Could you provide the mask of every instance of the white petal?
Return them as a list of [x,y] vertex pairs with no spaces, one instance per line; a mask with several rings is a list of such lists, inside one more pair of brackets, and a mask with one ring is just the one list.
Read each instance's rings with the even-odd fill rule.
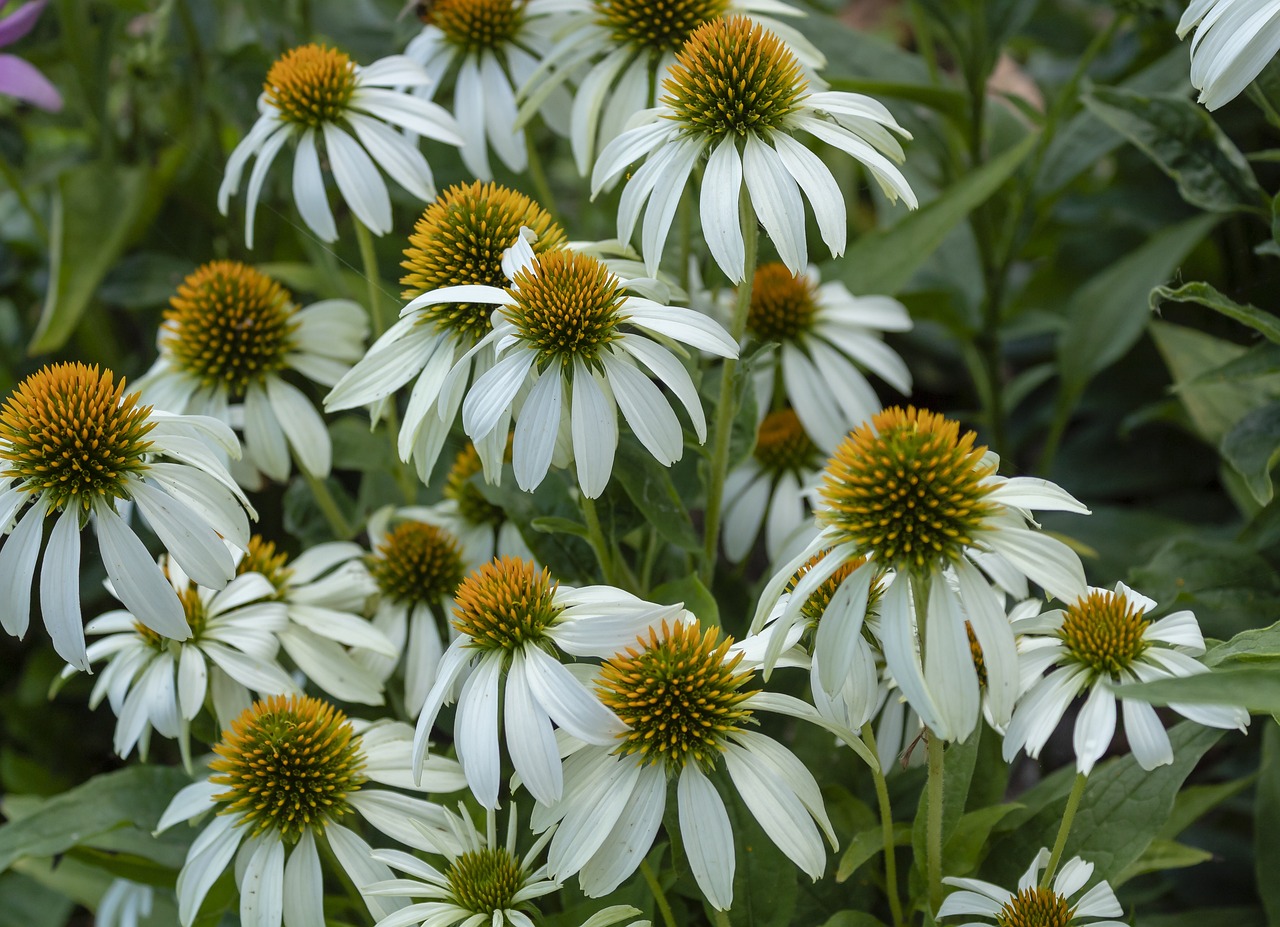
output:
[[[342,825],[331,823],[325,827],[325,834],[337,859],[358,889],[363,889],[377,882],[392,878],[393,874],[388,867],[372,858],[372,848],[359,836]],[[403,900],[381,898],[364,894],[365,903],[375,918],[383,918],[404,906]]]
[[349,112],[345,117],[355,131],[358,139],[382,168],[405,189],[421,201],[428,202],[436,198],[432,172],[428,163],[417,147],[402,135],[376,120],[355,112]]
[[332,449],[328,433],[323,420],[307,398],[298,388],[277,377],[266,377],[266,393],[278,419],[285,436],[289,442],[300,465],[312,475],[322,478],[327,477],[330,471]]
[[846,247],[847,223],[844,197],[831,172],[818,156],[785,132],[774,133],[770,140],[782,165],[800,187],[813,209],[821,235],[834,257],[842,255]]
[[208,891],[230,862],[243,836],[243,831],[233,827],[233,818],[220,816],[214,818],[191,846],[185,862],[177,880],[176,892],[178,900],[179,918],[184,927],[191,926]]
[[254,223],[258,198],[268,170],[284,143],[294,133],[289,127],[283,126],[268,137],[263,142],[257,153],[256,160],[248,182],[246,202],[246,246],[252,250],[254,243]]
[[[30,619],[30,595],[37,562],[41,548],[44,518],[49,504],[42,498],[38,498],[19,521],[0,551],[0,600],[8,603],[7,607],[0,609],[0,619],[6,632],[20,638],[25,635]],[[72,580],[78,584],[78,574]]]
[[325,927],[323,908],[323,879],[319,857],[312,832],[309,828],[305,830],[287,861],[284,874],[283,917],[285,927]]
[[660,390],[632,364],[604,353],[602,357],[613,394],[626,420],[643,446],[664,466],[669,466],[681,457],[683,452],[683,435],[678,419]]
[[740,215],[740,194],[742,182],[743,166],[737,151],[734,136],[729,135],[713,150],[706,163],[700,197],[700,212],[706,244],[713,258],[732,283],[738,284],[744,279],[745,250]]
[[540,803],[551,804],[561,797],[563,786],[561,765],[556,741],[549,716],[535,703],[526,672],[526,661],[520,653],[513,657],[506,683],[506,691],[504,719],[507,743],[513,763],[525,786]]
[[665,809],[666,787],[665,774],[660,766],[651,766],[641,770],[625,807],[607,837],[605,844],[581,871],[580,882],[583,891],[590,897],[601,897],[611,892],[637,868],[651,847]]
[[1150,770],[1173,762],[1172,748],[1167,734],[1154,709],[1150,704],[1130,699],[1122,699],[1125,733],[1135,758],[1143,769]]
[[820,834],[812,819],[795,794],[773,770],[755,761],[751,752],[735,744],[727,744],[724,754],[727,769],[744,802],[770,838],[784,854],[815,880],[821,876],[825,865],[825,852]]
[[323,125],[324,138],[334,178],[344,199],[361,222],[374,234],[381,235],[390,231],[392,226],[390,201],[386,187],[375,164],[359,143],[335,123],[327,122]]
[[1103,682],[1094,684],[1078,717],[1074,728],[1073,745],[1079,771],[1087,775],[1109,745],[1114,734],[1116,718],[1115,696]]
[[283,906],[284,860],[284,845],[278,838],[266,837],[260,841],[250,857],[243,878],[240,883],[240,910],[243,927],[280,927]]
[[322,175],[316,143],[316,130],[308,129],[300,135],[293,166],[292,185],[295,204],[304,222],[323,242],[334,242],[338,236],[333,214],[329,205]]
[[522,409],[516,425],[512,448],[512,463],[517,482],[521,489],[528,492],[537,487],[545,477],[550,466],[561,419],[563,386],[559,372],[554,364],[546,369],[533,385]]
[[503,357],[473,383],[463,404],[463,427],[469,437],[476,441],[489,434],[496,426],[505,411],[509,409],[519,389],[523,385],[535,359],[533,351],[519,351]]
[[455,724],[455,745],[469,784],[477,800],[486,808],[497,808],[501,774],[498,739],[498,695],[502,661],[500,654],[487,656],[481,659],[466,682],[460,695]]
[[718,910],[727,911],[732,903],[734,874],[736,866],[734,837],[724,804],[715,788],[695,763],[688,763],[680,773],[677,789],[680,829],[689,864],[696,882],[711,905]]
[[69,505],[58,518],[50,536],[41,571],[40,598],[44,621],[55,650],[62,658],[82,671],[89,671],[81,612],[79,589],[80,543],[78,507]]
[[[618,437],[616,408],[611,390],[609,395],[593,375],[580,360],[575,360],[571,413],[571,425],[575,460],[580,485],[585,496],[595,499],[602,493],[611,476]],[[606,351],[602,356],[607,370],[610,370],[611,356]]]
[[250,386],[245,396],[244,415],[245,448],[250,461],[267,476],[278,482],[287,481],[292,466],[287,444],[282,427],[261,385],[255,383]]
[[625,725],[574,677],[572,673],[557,661],[536,647],[530,646],[523,649],[530,687],[534,697],[557,725],[579,740],[604,746],[615,744],[617,736],[626,730]]
[[807,264],[803,203],[796,183],[772,147],[762,141],[753,133],[747,133],[743,158],[743,174],[749,193],[753,210],[778,251],[783,263],[794,273],[799,273]]
[[142,543],[124,521],[108,504],[97,506],[97,532],[101,556],[116,596],[139,621],[156,632],[176,640],[185,640],[191,637],[183,609],[174,590]]
[[700,443],[706,441],[706,422],[700,399],[687,370],[671,352],[662,346],[643,338],[622,338],[618,346],[638,359],[672,391],[684,406],[689,415]]
[[196,583],[214,589],[224,587],[235,573],[234,561],[226,545],[216,532],[201,520],[187,505],[155,486],[139,481],[131,487],[133,499],[151,527],[174,559]]

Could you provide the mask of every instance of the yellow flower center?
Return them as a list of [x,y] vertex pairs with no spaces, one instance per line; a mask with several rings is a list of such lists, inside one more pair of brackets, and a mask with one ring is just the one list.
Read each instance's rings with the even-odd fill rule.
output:
[[661,102],[673,109],[673,118],[692,134],[718,139],[730,135],[742,137],[750,133],[766,136],[782,126],[808,92],[808,83],[793,52],[775,35],[743,16],[716,20],[698,27],[683,46],[662,85],[666,93]]
[[[853,572],[866,563],[866,557],[850,559],[842,565],[812,593],[801,608],[801,612],[809,625],[816,626],[825,614],[835,594],[841,585]],[[830,551],[825,551],[812,557],[798,569],[787,585],[786,591],[791,592],[805,575],[819,563]],[[883,592],[882,584],[877,580],[873,580],[868,593],[867,615],[874,614]]]
[[600,24],[610,31],[612,41],[620,45],[631,45],[659,53],[676,51],[685,43],[696,28],[724,15],[729,5],[728,0],[596,0],[595,6]]
[[237,567],[237,576],[249,573],[257,573],[265,577],[277,590],[277,598],[282,597],[293,571],[287,566],[288,554],[283,551],[277,552],[275,543],[267,540],[256,534],[250,538],[247,551]]
[[751,712],[740,705],[752,693],[739,690],[752,676],[751,671],[735,672],[743,655],[728,656],[732,638],[719,639],[719,629],[712,627],[703,631],[697,622],[668,626],[665,620],[660,634],[651,628],[647,639],[638,638],[639,644],[603,663],[598,689],[601,700],[629,726],[617,751],[622,755],[637,753],[645,764],[663,763],[672,775],[694,761],[706,772],[714,768],[728,736],[750,722]]
[[777,474],[817,469],[821,464],[821,452],[808,436],[794,410],[790,408],[767,414],[759,426],[754,454],[755,458],[766,471]]
[[763,265],[756,270],[753,280],[747,325],[750,332],[763,341],[793,341],[810,329],[816,311],[816,290],[812,281],[805,275],[795,276],[782,263],[772,262]]
[[543,640],[545,631],[564,608],[553,601],[558,585],[546,569],[539,571],[533,563],[510,557],[502,557],[479,567],[463,580],[456,592],[453,627],[470,638],[470,646],[483,650],[512,652]]
[[1094,590],[1067,608],[1059,634],[1070,655],[1077,661],[1100,675],[1116,677],[1129,668],[1148,647],[1143,635],[1149,624],[1142,610],[1123,594],[1104,590]]
[[127,479],[148,469],[144,457],[152,443],[145,438],[154,426],[149,417],[151,406],[138,406],[138,393],[124,394],[124,380],[116,385],[111,371],[76,363],[48,365],[22,381],[0,410],[0,476],[16,479],[21,490],[45,497],[54,511],[77,505],[87,513],[94,500],[128,499]]
[[435,0],[425,20],[439,27],[449,42],[468,50],[477,50],[500,47],[511,41],[524,21],[525,7],[523,0]]
[[889,566],[909,570],[956,561],[984,527],[984,521],[998,509],[997,505],[984,499],[993,489],[982,482],[993,473],[993,466],[982,463],[985,447],[974,447],[975,433],[960,435],[958,423],[922,409],[892,407],[848,434],[828,463],[820,494],[829,509],[818,512],[820,521],[839,530],[837,543],[853,543]]
[[434,525],[415,521],[404,521],[389,532],[369,562],[369,569],[382,595],[394,601],[408,605],[424,604],[433,605],[453,596],[465,573],[461,545],[451,533]]
[[996,917],[997,927],[1067,927],[1074,913],[1066,898],[1047,888],[1031,887],[1019,891],[1004,904]]
[[619,336],[618,327],[622,320],[621,311],[625,297],[618,279],[595,257],[564,251],[546,253],[534,264],[518,273],[507,291],[515,302],[503,310],[516,328],[519,336],[537,353],[537,365],[540,372],[555,363],[568,369],[576,357],[589,365],[597,364],[600,351]]
[[970,648],[972,661],[978,678],[980,689],[985,690],[988,682],[988,674],[983,651],[974,631],[971,623],[966,621],[965,628]]
[[[532,248],[539,255],[563,247],[567,236],[542,207],[525,195],[494,183],[477,182],[450,187],[425,209],[417,221],[401,266],[408,271],[401,281],[406,301],[441,287],[470,284],[504,288],[508,283],[501,266],[502,253],[516,242],[522,225],[538,234]],[[425,307],[419,324],[434,324],[452,333],[458,341],[469,347],[489,332],[493,305],[469,303],[448,303]]]
[[[470,524],[498,524],[505,518],[505,512],[501,507],[489,502],[474,484],[473,478],[482,472],[482,463],[473,443],[468,441],[457,455],[446,477],[442,492],[444,497],[456,503],[460,517]],[[505,458],[510,459],[510,440]]]
[[295,48],[287,52],[274,62],[264,83],[264,91],[268,103],[277,110],[284,121],[315,128],[337,121],[347,110],[356,87],[356,67],[348,55],[335,49],[313,43]]
[[[178,598],[182,606],[186,622],[191,632],[191,639],[188,643],[199,641],[207,624],[207,612],[196,584],[190,581],[186,588],[177,591]],[[133,627],[146,643],[158,651],[166,650],[171,640],[135,620]],[[166,576],[170,576],[169,569],[169,556],[162,558],[161,567]]]
[[287,368],[287,355],[294,349],[295,309],[290,293],[275,281],[247,265],[234,261],[215,261],[202,266],[185,278],[165,311],[165,323],[162,333],[162,348],[170,354],[177,367],[198,378],[204,387],[225,387],[233,399],[241,398],[252,383],[261,383],[267,374]]
[[254,835],[274,829],[286,843],[294,843],[308,829],[318,830],[349,812],[348,796],[359,789],[366,779],[360,742],[345,715],[320,699],[301,696],[275,696],[256,702],[238,717],[214,749],[220,758],[211,763],[211,782],[228,788],[212,799],[221,805],[219,813],[238,815],[237,825],[250,828]]
[[464,853],[456,858],[448,868],[446,875],[453,898],[459,907],[474,913],[487,915],[512,908],[515,895],[523,886],[525,875],[518,860],[503,848],[485,848]]

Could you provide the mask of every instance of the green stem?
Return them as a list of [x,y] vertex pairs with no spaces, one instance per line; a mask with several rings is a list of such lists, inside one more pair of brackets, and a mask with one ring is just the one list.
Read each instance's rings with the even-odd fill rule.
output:
[[655,873],[647,860],[641,860],[640,871],[650,890],[664,922],[665,927],[676,927],[676,922],[673,911],[669,903],[665,893]]
[[613,566],[612,545],[604,535],[594,500],[583,494],[580,499],[589,542],[595,553],[602,572],[603,579],[606,583],[616,585]]
[[712,920],[715,927],[731,927],[731,922],[726,911],[722,911],[712,908]]
[[524,130],[527,154],[528,175],[533,185],[535,194],[541,206],[555,217],[559,217],[555,198],[532,135],[531,128],[527,126]]
[[1082,773],[1078,773],[1073,783],[1050,857],[1040,882],[1041,888],[1047,888],[1050,884],[1064,851],[1071,827],[1086,786],[1087,776]]
[[928,882],[931,907],[935,912],[940,907],[942,900],[943,787],[944,766],[943,761],[943,741],[930,730],[927,735],[928,764],[926,837]]
[[353,536],[354,532],[329,489],[325,481],[308,471],[300,465],[298,469],[302,475],[335,537],[341,540],[348,540]]
[[[889,798],[886,780],[879,762],[868,765],[872,774],[882,828],[883,851],[886,889],[892,915],[894,927],[902,927],[904,922],[901,901],[899,897],[896,867],[896,847],[894,839],[892,811]],[[861,732],[862,738],[878,762],[879,758],[878,749],[871,724],[863,724]]]
[[[727,476],[732,428],[737,411],[734,407],[734,381],[737,363],[736,357],[723,362],[708,480],[704,527],[704,545],[700,576],[704,586],[710,587],[716,567],[723,498],[724,483]],[[744,243],[744,277],[737,289],[737,298],[731,324],[730,335],[735,344],[740,344],[746,328],[757,258],[757,225],[745,186],[741,192],[740,214]]]

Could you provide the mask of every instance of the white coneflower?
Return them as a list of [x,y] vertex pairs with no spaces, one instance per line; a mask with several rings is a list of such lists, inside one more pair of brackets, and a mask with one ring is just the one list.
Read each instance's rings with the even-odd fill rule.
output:
[[456,683],[470,670],[457,701],[454,744],[474,795],[487,808],[497,807],[501,775],[499,716],[512,762],[526,789],[540,802],[548,803],[560,798],[563,783],[560,756],[552,723],[572,736],[590,743],[611,742],[623,725],[561,661],[558,654],[598,658],[608,656],[653,625],[680,613],[680,606],[659,606],[609,586],[563,587],[531,563],[504,557],[471,573],[457,589],[453,625],[458,634],[445,653],[417,724],[415,763],[426,757],[427,739],[441,707],[451,699]]
[[365,311],[351,300],[327,299],[300,309],[282,285],[248,265],[227,260],[210,262],[187,276],[172,298],[159,334],[160,357],[146,375],[135,383],[145,400],[166,411],[206,414],[230,424],[236,422],[243,434],[249,484],[258,482],[257,470],[276,481],[286,481],[291,471],[291,454],[306,471],[321,478],[329,474],[333,449],[324,421],[306,395],[282,376],[292,370],[322,385],[332,386],[362,354],[368,329]]
[[1072,927],[1126,927],[1126,922],[1112,919],[1123,916],[1123,910],[1107,881],[1100,881],[1075,901],[1070,900],[1090,881],[1095,866],[1076,856],[1063,864],[1056,874],[1051,887],[1040,887],[1039,873],[1048,863],[1050,856],[1048,849],[1041,849],[1028,870],[1019,880],[1017,890],[1010,891],[988,882],[968,878],[946,877],[943,882],[961,889],[948,895],[937,913],[938,918],[963,916],[967,918],[960,927],[985,927],[992,922],[999,927]]
[[754,674],[742,651],[732,651],[732,638],[721,639],[717,628],[702,629],[696,620],[665,623],[604,663],[598,682],[600,698],[624,724],[603,742],[584,746],[565,760],[563,797],[549,807],[534,809],[535,831],[559,823],[549,848],[549,872],[558,880],[578,872],[583,892],[595,898],[613,891],[645,859],[664,817],[669,782],[674,779],[680,834],[690,870],[709,904],[721,911],[732,905],[736,844],[727,811],[708,775],[723,765],[742,800],[772,841],[812,879],[820,878],[827,860],[822,837],[837,845],[816,781],[802,763],[782,744],[749,728],[754,711],[776,709],[778,698],[769,693],[742,690]]
[[854,297],[841,282],[821,283],[816,267],[796,275],[777,262],[760,265],[754,276],[747,319],[747,332],[759,340],[781,344],[778,359],[755,367],[756,396],[763,408],[778,394],[785,395],[808,433],[825,453],[831,453],[851,428],[865,423],[883,406],[862,371],[869,370],[904,395],[911,392],[912,377],[901,357],[882,341],[881,332],[910,330],[913,323],[900,302],[885,296]]
[[[404,298],[410,300],[398,321],[370,347],[366,355],[339,381],[324,402],[330,411],[378,403],[414,379],[397,441],[402,460],[414,460],[419,477],[426,483],[461,407],[469,376],[479,377],[493,365],[495,351],[490,343],[474,353],[472,349],[491,331],[492,304],[474,301],[466,289],[505,287],[508,281],[503,269],[502,258],[526,226],[537,236],[532,246],[538,254],[562,248],[566,235],[545,210],[528,197],[503,186],[478,182],[448,188],[422,212],[405,252]],[[498,431],[477,446],[488,479],[495,482],[500,474],[507,435]],[[442,390],[445,374],[461,361],[467,363],[466,374],[451,392]],[[456,302],[432,297],[433,291],[447,290]]]
[[1001,596],[982,573],[986,571],[1010,593],[1025,599],[1027,578],[1064,602],[1074,600],[1086,587],[1079,558],[1062,542],[1036,530],[1029,509],[1089,511],[1061,488],[1040,479],[998,477],[998,460],[954,422],[922,409],[893,407],[851,432],[827,465],[816,518],[823,529],[805,551],[777,572],[762,594],[753,627],[761,626],[805,559],[826,549],[824,559],[805,573],[779,622],[783,629],[799,619],[801,606],[833,573],[852,560],[861,560],[826,610],[820,628],[831,626],[831,652],[820,645],[817,659],[830,661],[829,686],[838,687],[853,663],[853,652],[865,617],[869,592],[885,570],[897,574],[880,599],[877,633],[889,671],[910,704],[935,734],[945,740],[964,739],[977,723],[982,693],[967,633],[971,629],[983,654],[993,715],[1001,725],[1009,717],[1019,690],[1016,646]]
[[1195,34],[1191,46],[1191,83],[1200,91],[1199,100],[1208,110],[1215,110],[1232,100],[1256,78],[1280,49],[1280,5],[1273,0],[1192,0],[1178,23],[1177,34],[1181,40],[1194,28]]
[[324,242],[338,238],[321,171],[321,144],[340,193],[357,218],[375,235],[392,230],[391,202],[379,168],[424,203],[435,196],[432,172],[420,149],[395,128],[454,145],[464,144],[453,118],[439,105],[394,88],[418,87],[430,81],[423,68],[403,56],[389,56],[359,68],[345,53],[323,45],[309,44],[292,49],[273,62],[258,102],[259,118],[229,158],[218,194],[219,210],[226,216],[231,196],[238,191],[248,160],[257,158],[248,181],[246,212],[246,244],[253,247],[256,206],[268,169],[286,142],[295,138],[297,145],[293,168],[293,196],[303,221]]
[[[706,440],[705,414],[686,368],[657,338],[663,337],[721,357],[737,357],[737,347],[718,324],[695,311],[664,306],[647,297],[628,293],[630,282],[617,277],[597,258],[564,250],[536,255],[525,231],[503,259],[510,287],[460,287],[435,291],[422,298],[440,302],[460,296],[495,305],[491,331],[472,351],[493,347],[496,359],[492,367],[472,383],[462,407],[464,429],[478,446],[499,436],[504,441],[513,414],[518,407],[512,447],[512,464],[519,487],[530,492],[546,478],[562,427],[570,445],[581,491],[590,499],[601,495],[611,476],[618,437],[617,414],[619,408],[641,444],[663,465],[669,466],[683,455],[684,435],[671,402],[646,373],[646,369],[667,385],[688,412],[699,441]],[[468,366],[461,360],[446,380],[444,391],[466,380]]]
[[[435,757],[422,776],[420,789],[407,776],[410,743],[408,726],[389,722],[360,726],[321,700],[308,697],[275,697],[254,703],[232,725],[214,749],[218,757],[210,765],[212,775],[179,791],[162,816],[156,831],[217,811],[191,846],[177,881],[179,917],[182,927],[191,927],[210,888],[234,858],[242,924],[266,927],[325,927],[323,878],[318,844],[323,841],[357,889],[391,878],[391,870],[372,859],[372,847],[345,823],[353,811],[390,838],[417,848],[436,850],[437,835],[448,837],[441,806],[394,791],[369,786],[369,782],[433,792],[453,792],[465,784],[454,761]],[[365,895],[370,913],[381,919],[404,906],[400,901]]]
[[123,381],[116,383],[111,372],[77,363],[47,365],[21,382],[0,410],[0,535],[9,535],[0,552],[0,623],[8,634],[23,637],[30,621],[31,585],[37,568],[46,518],[55,518],[40,572],[40,608],[56,652],[79,670],[88,670],[80,605],[80,533],[91,519],[95,526],[101,558],[116,595],[139,622],[160,634],[182,641],[191,636],[178,595],[117,507],[131,502],[179,565],[199,584],[220,589],[234,576],[234,560],[223,539],[242,549],[250,537],[247,516],[253,510],[219,460],[219,455],[239,456],[239,445],[230,428],[208,417],[171,415],[140,404],[138,392],[125,393]]
[[[1035,758],[1056,728],[1070,703],[1078,696],[1088,694],[1075,725],[1073,743],[1079,772],[1088,774],[1107,749],[1116,731],[1117,699],[1122,706],[1127,740],[1137,762],[1146,770],[1173,762],[1172,746],[1154,708],[1147,702],[1119,697],[1113,688],[1120,684],[1189,676],[1209,671],[1195,658],[1205,653],[1204,640],[1193,612],[1182,610],[1155,621],[1145,616],[1157,603],[1119,582],[1114,591],[1092,588],[1069,606],[1019,622],[1024,633],[1022,658],[1037,678],[1047,667],[1053,670],[1033,685],[1019,703],[1004,738],[1004,757],[1011,760],[1021,748]],[[1246,709],[1230,706],[1171,703],[1169,707],[1194,721],[1211,727],[1245,730],[1250,719]]]
[[542,55],[542,64],[519,92],[524,102],[521,117],[569,81],[576,83],[570,133],[573,154],[580,174],[587,176],[595,160],[595,153],[614,139],[636,113],[655,104],[661,91],[660,80],[689,36],[702,24],[729,15],[744,15],[782,37],[806,67],[815,70],[825,65],[825,57],[797,30],[775,18],[803,16],[804,12],[776,0],[675,0],[657,8],[644,0],[529,0],[530,14],[550,13],[556,29],[556,44]]
[[626,182],[618,212],[618,238],[628,241],[643,210],[642,250],[650,275],[656,272],[681,194],[698,161],[707,153],[698,209],[709,252],[732,283],[741,282],[746,274],[741,203],[744,182],[754,217],[764,228],[787,268],[798,274],[807,263],[804,198],[811,203],[822,236],[833,256],[843,253],[846,240],[845,199],[827,165],[792,136],[801,130],[851,155],[866,167],[892,201],[900,197],[913,208],[917,199],[893,161],[904,157],[892,131],[909,137],[884,106],[868,96],[842,92],[812,92],[796,56],[781,39],[743,16],[707,22],[692,34],[667,72],[662,100],[604,148],[592,172],[593,195],[638,160],[646,161]]

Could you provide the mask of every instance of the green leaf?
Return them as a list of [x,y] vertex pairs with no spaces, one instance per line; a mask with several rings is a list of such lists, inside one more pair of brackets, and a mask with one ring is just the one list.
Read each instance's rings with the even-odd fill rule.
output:
[[694,573],[663,584],[650,591],[649,598],[653,601],[664,604],[684,603],[684,607],[697,616],[703,625],[720,625],[719,609],[715,598]]
[[1269,342],[1263,342],[1250,347],[1247,352],[1217,368],[1203,372],[1190,381],[1187,385],[1235,383],[1244,380],[1252,380],[1260,377],[1280,375],[1280,345]]
[[0,876],[0,927],[61,927],[67,920],[74,905],[72,900],[24,875],[16,873],[6,873]]
[[891,227],[863,235],[849,247],[842,259],[824,274],[824,278],[841,280],[856,294],[894,294],[906,285],[914,272],[934,251],[953,229],[965,221],[972,211],[991,197],[1022,163],[1034,147],[1036,135],[1029,135],[1019,143],[963,177],[935,199],[903,217]]
[[672,480],[670,471],[635,442],[623,442],[618,447],[613,474],[637,508],[664,539],[684,550],[692,551],[701,549],[701,541],[694,531],[690,517]]
[[[1080,856],[1096,864],[1095,877],[1111,881],[1142,855],[1168,817],[1180,787],[1205,752],[1217,742],[1224,732],[1185,721],[1169,731],[1175,761],[1151,771],[1143,770],[1131,754],[1099,764],[1091,773],[1069,836],[1063,859]],[[983,879],[1002,885],[1014,885],[1040,848],[1052,846],[1066,806],[1066,790],[992,845],[981,870]],[[1074,769],[1066,769],[1068,779],[1074,777]],[[1011,814],[1006,823],[1016,818]]]
[[[883,837],[881,825],[872,826],[853,835],[840,858],[835,876],[836,882],[843,883],[863,865],[872,859],[883,850]],[[906,846],[911,844],[912,830],[910,825],[899,822],[893,825],[893,838],[895,846]]]
[[1143,854],[1112,881],[1112,888],[1117,887],[1135,877],[1147,873],[1194,866],[1212,859],[1214,854],[1205,850],[1165,839],[1156,839],[1144,850]]
[[1226,641],[1209,650],[1202,661],[1207,665],[1213,666],[1228,661],[1242,661],[1280,659],[1280,621],[1268,627],[1243,631]]
[[801,876],[793,863],[764,833],[755,819],[736,794],[726,795],[726,807],[737,843],[737,863],[733,887],[733,907],[728,913],[729,922],[736,927],[789,927],[798,899],[797,878]]
[[1176,702],[1240,706],[1258,714],[1280,714],[1280,661],[1268,661],[1247,665],[1234,665],[1227,669],[1217,668],[1208,673],[1119,686],[1116,690],[1122,697],[1138,699],[1157,705],[1166,705]]
[[546,534],[565,534],[585,538],[589,537],[589,531],[584,525],[575,520],[557,516],[540,516],[532,518],[528,525],[535,531]]
[[1242,305],[1229,298],[1207,283],[1201,282],[1191,282],[1178,287],[1159,286],[1152,290],[1149,298],[1150,310],[1157,311],[1163,301],[1193,302],[1214,310],[1257,331],[1273,343],[1280,344],[1280,321],[1274,314],[1262,311],[1251,305]]
[[148,830],[154,828],[171,797],[191,780],[178,769],[150,766],[132,766],[127,768],[99,775],[69,791],[43,802],[37,811],[0,827],[0,871],[7,869],[22,857],[46,857],[61,853],[113,828],[128,825]]
[[1263,736],[1261,761],[1254,808],[1254,844],[1257,887],[1270,925],[1280,923],[1280,879],[1275,878],[1280,869],[1280,840],[1275,839],[1280,830],[1280,725],[1273,721],[1266,721]]
[[868,912],[852,910],[843,910],[837,912],[825,921],[822,927],[885,927],[884,923]]
[[1011,803],[994,805],[964,814],[956,824],[955,829],[946,840],[943,850],[943,869],[949,876],[966,876],[976,869],[988,844],[988,839],[996,825],[1013,811],[1020,809],[1020,805]]
[[1221,454],[1244,479],[1248,488],[1260,505],[1266,505],[1273,498],[1273,487],[1270,472],[1280,461],[1280,402],[1274,402],[1245,414],[1231,429],[1224,438],[1220,447]]
[[1183,199],[1193,206],[1214,212],[1268,211],[1269,201],[1256,181],[1250,164],[1203,107],[1178,94],[1147,94],[1115,88],[1096,87],[1082,99],[1086,107],[1141,150],[1176,183]]
[[1255,774],[1222,783],[1192,786],[1183,789],[1176,797],[1173,810],[1157,834],[1157,838],[1172,840],[1193,823],[1223,802],[1248,788],[1257,779]]

